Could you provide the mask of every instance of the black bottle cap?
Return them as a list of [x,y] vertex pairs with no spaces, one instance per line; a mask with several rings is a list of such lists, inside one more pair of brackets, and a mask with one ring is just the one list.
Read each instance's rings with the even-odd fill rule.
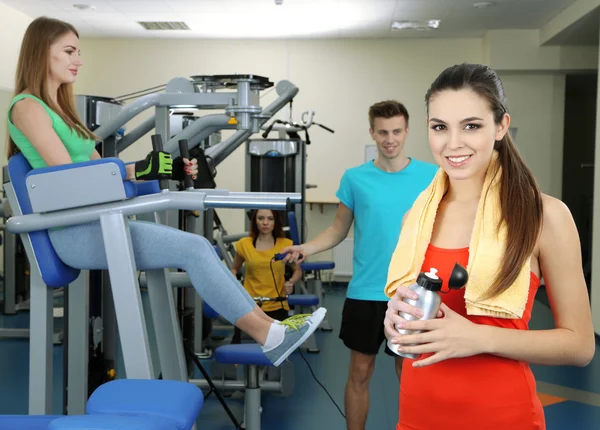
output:
[[466,269],[461,265],[456,263],[451,273],[448,285],[450,289],[459,289],[465,286],[468,280],[468,273]]
[[428,290],[433,291],[440,291],[442,287],[442,281],[437,275],[437,269],[431,268],[429,272],[421,272],[417,279],[417,284],[423,287]]

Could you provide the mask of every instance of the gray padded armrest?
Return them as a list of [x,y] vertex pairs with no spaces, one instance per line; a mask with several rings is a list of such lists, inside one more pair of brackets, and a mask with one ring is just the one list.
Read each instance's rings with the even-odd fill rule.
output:
[[33,212],[41,213],[125,200],[127,196],[120,168],[116,163],[110,162],[75,168],[50,171],[38,174],[28,175],[26,179],[26,184]]

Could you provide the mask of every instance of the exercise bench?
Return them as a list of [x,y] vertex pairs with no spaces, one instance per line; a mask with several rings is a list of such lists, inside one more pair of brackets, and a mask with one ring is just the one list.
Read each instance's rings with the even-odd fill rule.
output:
[[201,390],[192,384],[178,381],[150,380],[116,380],[103,384],[94,391],[87,402],[86,415],[57,416],[53,415],[8,415],[0,416],[0,430],[151,430],[189,430],[193,428],[202,407],[204,399]]

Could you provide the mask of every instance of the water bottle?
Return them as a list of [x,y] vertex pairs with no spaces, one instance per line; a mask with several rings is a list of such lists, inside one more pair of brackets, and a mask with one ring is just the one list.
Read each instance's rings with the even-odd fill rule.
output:
[[[416,293],[418,297],[415,301],[406,297],[402,300],[411,305],[420,309],[423,313],[423,317],[419,318],[404,312],[398,313],[402,318],[408,321],[420,319],[426,320],[435,318],[439,310],[442,301],[440,293],[444,281],[438,276],[436,268],[431,268],[429,272],[421,272],[418,276],[416,282],[408,288]],[[448,284],[450,289],[460,289],[467,283],[468,277],[468,273],[464,267],[456,263],[452,271]],[[391,339],[389,339],[387,344],[389,349],[398,355],[407,358],[414,359],[419,358],[420,354],[402,353],[398,352],[399,345],[391,343]],[[417,334],[423,332],[420,330],[407,330],[396,327],[397,332],[402,335]]]

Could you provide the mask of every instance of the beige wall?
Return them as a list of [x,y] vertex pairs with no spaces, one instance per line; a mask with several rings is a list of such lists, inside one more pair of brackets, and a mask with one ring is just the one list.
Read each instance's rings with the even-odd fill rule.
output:
[[[311,129],[312,144],[308,148],[307,182],[319,186],[306,192],[309,201],[336,203],[335,192],[344,169],[363,163],[365,145],[370,143],[366,113],[369,105],[382,99],[395,98],[406,104],[411,116],[407,155],[432,162],[426,139],[423,96],[429,84],[444,67],[465,61],[496,63],[505,82],[514,125],[518,130],[517,143],[545,192],[560,197],[561,184],[564,77],[548,70],[561,67],[554,57],[565,53],[545,51],[534,57],[535,64],[508,62],[505,53],[510,34],[493,33],[481,39],[331,40],[265,41],[82,39],[81,44],[85,64],[76,86],[76,93],[115,96],[165,83],[173,77],[198,74],[249,73],[267,76],[274,82],[288,78],[301,89],[294,101],[294,118],[309,109],[316,111],[316,120],[336,130],[333,135],[318,128]],[[0,86],[11,88],[21,37],[31,18],[0,4],[0,35],[5,42],[0,46],[0,53],[8,66],[0,69]],[[217,186],[233,190],[244,190],[244,148],[240,147],[218,167]],[[335,216],[336,204],[307,206],[308,237],[312,238],[331,224]],[[220,215],[229,233],[242,232],[244,216],[241,211],[221,210]],[[149,134],[122,155],[126,161],[142,158],[150,148]],[[5,115],[9,94],[0,94],[0,134],[5,137]],[[272,90],[262,98],[261,103],[265,107],[277,96]],[[535,52],[533,35],[527,34],[527,53]],[[148,116],[148,112],[127,125],[130,130]],[[317,258],[332,259],[332,252],[326,252]],[[287,106],[277,116],[288,118]],[[535,70],[542,63],[543,73]],[[523,61],[528,55],[518,55]],[[223,132],[225,138],[232,132]],[[6,163],[1,154],[0,163]]]
[[14,86],[14,77],[21,41],[25,31],[32,19],[26,15],[0,3],[0,41],[0,57],[2,64],[0,68],[0,89],[12,89]]
[[[417,158],[433,161],[426,141],[425,114],[423,99],[427,87],[441,70],[449,65],[462,62],[483,62],[490,45],[481,39],[423,40],[321,40],[299,41],[206,41],[124,40],[91,39],[82,41],[82,54],[86,62],[76,88],[78,93],[114,96],[164,83],[176,76],[222,73],[250,73],[266,75],[275,82],[287,78],[299,87],[300,91],[294,102],[295,117],[308,108],[316,110],[316,120],[336,130],[332,135],[318,128],[311,129],[311,144],[308,148],[307,182],[319,186],[306,192],[308,201],[336,202],[335,193],[344,169],[363,163],[365,145],[370,143],[366,114],[369,105],[382,99],[397,98],[406,104],[411,115],[407,154]],[[545,192],[560,197],[561,183],[564,77],[550,73],[536,74],[524,64],[527,73],[514,72],[503,74],[514,126],[518,128],[518,144]],[[234,190],[244,190],[244,150],[242,146],[218,167],[217,186]],[[312,238],[332,223],[337,206],[330,205],[307,208],[308,237]],[[244,217],[241,211],[223,210],[219,213],[230,233],[242,231]],[[141,144],[132,146],[122,157],[128,160],[140,158],[151,148],[147,135]],[[260,101],[264,107],[275,98],[272,91]],[[319,258],[332,259],[331,252],[325,252]],[[130,129],[140,122],[134,120],[128,125]],[[286,117],[288,112],[286,107],[279,116]]]
[[562,190],[562,174],[565,80],[564,76],[547,74],[514,74],[501,74],[507,96],[508,107],[511,115],[511,127],[517,127],[517,145],[526,162],[533,172],[543,192],[551,195],[560,198]]
[[15,73],[21,41],[27,27],[32,19],[26,15],[0,3],[0,46],[0,60],[2,64],[0,68],[0,143],[2,141],[0,155],[0,166],[6,165],[6,160],[4,148],[6,136],[6,112],[14,86]]

